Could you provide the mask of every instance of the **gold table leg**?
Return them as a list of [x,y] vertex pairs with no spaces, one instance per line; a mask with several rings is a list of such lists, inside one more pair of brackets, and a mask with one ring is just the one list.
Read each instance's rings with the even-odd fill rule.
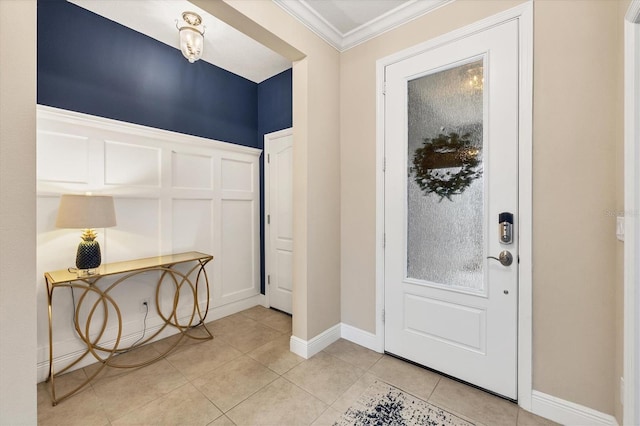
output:
[[[212,340],[213,336],[204,323],[209,307],[209,282],[205,267],[210,259],[201,259],[184,274],[173,268],[174,265],[155,267],[126,274],[115,281],[103,291],[97,285],[101,277],[89,278],[80,278],[76,281],[52,285],[47,281],[49,329],[49,371],[48,380],[51,386],[52,405],[56,405],[63,400],[75,394],[87,385],[107,366],[118,368],[139,368],[150,364],[164,357],[176,347],[185,336],[197,340]],[[116,301],[109,295],[110,291],[132,277],[150,271],[162,271],[156,287],[156,306],[157,312],[164,322],[160,329],[144,340],[126,348],[119,347],[122,336],[122,316]],[[83,292],[75,306],[74,325],[79,337],[86,346],[86,351],[58,372],[54,372],[52,310],[53,290],[63,287],[83,289]],[[175,327],[180,332],[180,336],[175,343],[160,355],[136,364],[119,364],[112,361],[119,355],[148,343],[160,334],[168,326]],[[55,378],[66,372],[82,360],[90,353],[101,365],[95,372],[78,386],[60,397],[56,395]],[[116,340],[111,348],[99,343],[107,328],[109,317],[109,304],[114,308],[118,324]],[[179,324],[178,310],[180,298],[180,292],[184,287],[193,298],[193,304],[187,325]],[[174,283],[174,294],[171,312],[167,315],[163,314],[160,307],[160,292],[164,281]],[[96,293],[97,299],[90,308],[83,330],[80,326],[80,313],[82,305],[89,293]],[[91,323],[99,305],[103,308],[104,316],[103,321],[95,338],[90,338]],[[203,285],[206,290],[206,306],[203,314],[198,299],[198,293],[201,276],[204,281]],[[205,330],[205,336],[196,336],[191,332],[197,327]],[[195,283],[189,278],[193,273],[196,277]],[[105,352],[107,356],[101,356],[98,352]]]

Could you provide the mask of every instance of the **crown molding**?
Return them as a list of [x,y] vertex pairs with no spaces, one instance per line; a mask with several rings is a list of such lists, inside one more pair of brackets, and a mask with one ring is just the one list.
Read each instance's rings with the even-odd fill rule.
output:
[[640,0],[633,0],[629,6],[626,14],[625,17],[626,20],[632,23],[640,23]]
[[413,0],[403,4],[392,10],[378,17],[345,34],[344,33],[341,51],[347,50],[355,46],[422,16],[436,9],[454,1],[455,0]]
[[299,21],[313,32],[319,36],[339,51],[342,43],[342,33],[338,30],[312,8],[303,0],[273,0],[274,3],[279,6]]
[[275,3],[302,23],[313,32],[323,39],[337,50],[342,52],[417,18],[438,8],[454,1],[455,0],[410,0],[382,15],[346,33],[342,33],[317,12],[304,0],[273,0]]

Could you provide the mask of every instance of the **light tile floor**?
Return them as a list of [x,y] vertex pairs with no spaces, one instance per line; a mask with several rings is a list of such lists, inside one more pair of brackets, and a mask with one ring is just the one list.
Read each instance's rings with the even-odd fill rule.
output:
[[[392,357],[376,353],[345,340],[339,340],[312,358],[305,360],[289,351],[289,337],[291,333],[291,317],[270,309],[258,306],[207,324],[215,338],[204,343],[188,339],[165,358],[149,366],[132,371],[107,367],[85,390],[52,407],[48,383],[38,384],[38,424],[43,425],[212,425],[332,425],[374,380],[381,380],[481,425],[550,425],[554,423],[528,413],[512,403]],[[121,355],[121,361],[132,362],[156,354],[172,342],[175,336]],[[56,381],[59,394],[94,372],[98,365],[92,365],[60,377]]]

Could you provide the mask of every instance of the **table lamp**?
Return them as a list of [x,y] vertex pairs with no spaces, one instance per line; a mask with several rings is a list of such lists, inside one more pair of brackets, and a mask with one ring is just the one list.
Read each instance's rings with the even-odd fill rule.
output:
[[116,221],[113,196],[102,196],[84,195],[62,194],[55,227],[66,228],[83,229],[82,240],[78,246],[76,261],[76,266],[81,274],[91,275],[96,272],[93,270],[101,265],[101,254],[99,245],[96,239],[97,234],[94,229],[116,226]]

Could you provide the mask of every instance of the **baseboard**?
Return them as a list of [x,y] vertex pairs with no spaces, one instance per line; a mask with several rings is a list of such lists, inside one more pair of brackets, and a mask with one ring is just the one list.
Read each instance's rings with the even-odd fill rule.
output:
[[616,419],[612,416],[592,409],[584,406],[549,395],[535,390],[532,390],[532,412],[535,414],[565,425],[594,426],[618,426]]
[[344,323],[340,323],[315,337],[308,342],[293,335],[290,340],[290,350],[303,358],[308,359],[339,339],[343,338],[359,345],[377,352],[384,352],[380,347],[379,340],[376,335]]
[[326,330],[308,341],[306,341],[295,336],[291,336],[290,341],[290,350],[294,353],[306,359],[307,359],[318,353],[336,341],[341,337],[341,324],[336,324],[336,325]]
[[212,308],[209,309],[207,318],[207,322],[219,319],[239,312],[253,307],[258,305],[265,306],[265,295],[261,294],[258,294],[253,296],[234,302]]
[[[210,307],[206,319],[207,322],[215,320],[231,315],[258,305],[264,305],[264,295],[260,294],[241,300],[217,307]],[[83,354],[85,350],[79,339],[68,341],[56,342],[55,347],[56,353],[61,354],[54,358],[54,370],[58,371]],[[48,345],[38,348],[37,381],[41,382],[47,379],[49,372]],[[142,335],[142,330],[122,337],[119,347],[126,347],[136,342]],[[149,320],[150,323],[146,330],[146,335],[151,335],[160,329],[163,324],[158,316]],[[70,371],[85,367],[97,362],[95,358],[89,355],[73,367]],[[153,340],[154,342],[178,333],[178,330],[172,327],[168,327]],[[180,319],[179,323],[186,323],[189,317],[186,315],[179,315]],[[107,347],[112,346],[114,340],[104,342]]]
[[[85,353],[86,347],[80,345],[81,340],[76,341],[56,342],[54,346],[57,352],[62,352],[62,355],[56,356],[53,361],[54,371],[58,372],[77,359]],[[37,367],[37,381],[40,382],[44,381],[48,378],[49,370],[48,354],[45,359],[38,362]],[[118,347],[125,348],[132,345],[138,341],[144,334],[140,331],[121,337]],[[98,362],[91,354],[88,354],[68,371],[73,371]],[[145,333],[147,336],[155,333],[161,328],[161,324],[147,326]],[[177,333],[177,330],[170,332],[166,329],[157,336],[153,341],[159,340]],[[110,339],[103,342],[104,347],[111,347],[115,344],[115,339]],[[48,346],[39,349],[39,353],[48,351]],[[181,321],[186,318],[180,318]]]
[[384,352],[384,348],[381,345],[380,339],[374,334],[341,322],[341,337],[352,342],[369,349],[380,353]]

